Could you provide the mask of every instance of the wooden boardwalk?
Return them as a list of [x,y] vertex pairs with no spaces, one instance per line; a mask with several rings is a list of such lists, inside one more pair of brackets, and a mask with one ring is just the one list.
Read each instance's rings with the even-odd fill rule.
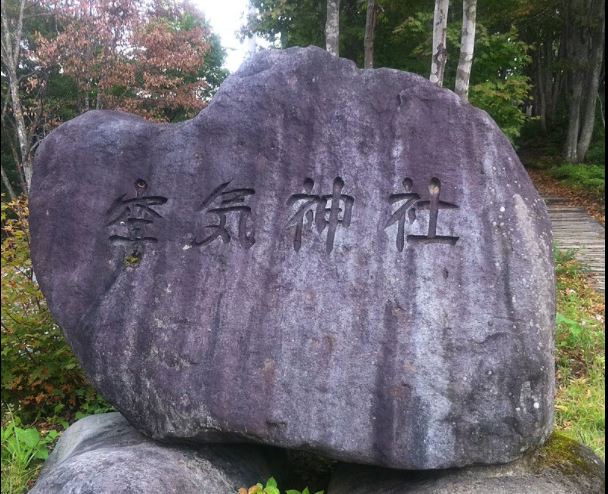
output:
[[556,197],[544,197],[552,224],[553,230],[554,242],[561,250],[576,250],[576,258],[582,262],[592,274],[594,287],[600,292],[605,293],[605,230],[603,226],[589,215],[585,209],[569,206],[567,199]]

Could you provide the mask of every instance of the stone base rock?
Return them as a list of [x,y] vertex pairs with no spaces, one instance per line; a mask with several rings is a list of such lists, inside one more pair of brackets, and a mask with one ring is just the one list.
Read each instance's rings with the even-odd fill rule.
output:
[[421,472],[409,472],[342,464],[335,470],[327,494],[367,494],[372,492],[376,494],[575,494],[592,494],[605,492],[605,465],[592,451],[576,442],[555,433],[543,447],[510,464],[495,466],[480,466],[464,468]]
[[248,445],[209,445],[196,447],[163,445],[149,440],[132,428],[120,413],[109,413],[87,417],[77,422],[65,431],[47,462],[35,487],[31,490],[31,494],[52,494],[59,493],[82,494],[110,494],[132,493],[161,494],[235,494],[240,487],[249,486],[270,477],[272,473],[267,463],[272,454],[268,448]]

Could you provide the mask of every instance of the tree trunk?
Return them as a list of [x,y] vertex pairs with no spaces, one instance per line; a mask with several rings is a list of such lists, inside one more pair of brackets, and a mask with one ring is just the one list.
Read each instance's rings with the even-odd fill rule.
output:
[[584,78],[589,38],[585,34],[585,28],[575,21],[578,14],[585,11],[588,1],[584,0],[573,0],[568,6],[566,19],[569,21],[566,26],[567,40],[567,60],[569,65],[568,84],[568,128],[563,153],[565,160],[576,164],[581,161],[578,152],[578,143],[581,124],[581,106],[583,95]]
[[32,169],[28,134],[22,107],[19,91],[19,81],[18,72],[25,0],[21,0],[19,14],[15,27],[11,32],[6,11],[2,2],[2,31],[1,50],[3,63],[8,81],[10,97],[19,145],[20,159],[15,165],[21,168],[26,181],[27,192],[31,183]]
[[554,73],[553,60],[554,56],[553,47],[554,39],[546,39],[543,44],[542,50],[539,50],[539,54],[542,54],[542,61],[541,65],[542,79],[539,83],[543,85],[544,107],[543,117],[545,124],[545,131],[546,129],[547,123],[550,119],[553,112],[552,106],[552,97],[554,85],[558,83],[558,74]]
[[364,68],[373,68],[374,64],[374,40],[377,15],[377,7],[376,0],[368,0],[364,41]]
[[0,165],[2,182],[4,185],[8,193],[11,200],[15,200],[17,197],[6,173],[3,166]]
[[[559,39],[559,44],[557,56],[557,61],[560,62],[555,70],[551,88],[551,93],[547,93],[548,100],[547,117],[548,122],[554,121],[559,106],[559,102],[567,82],[567,76],[561,64],[567,57],[567,43],[565,33]],[[554,62],[551,59],[551,64]]]
[[455,93],[464,100],[468,101],[469,84],[474,52],[475,33],[476,25],[476,8],[477,0],[463,0],[463,19],[462,24],[461,47],[455,85]]
[[536,94],[535,99],[535,113],[540,119],[541,128],[543,132],[547,132],[546,118],[547,108],[545,76],[543,69],[543,65],[544,61],[542,55],[542,50],[540,46],[537,51],[536,70],[535,72],[536,76],[535,90]]
[[29,140],[26,126],[21,104],[21,101],[18,89],[18,79],[16,71],[8,69],[8,73],[9,85],[11,97],[13,113],[14,115],[19,146],[20,156],[20,163],[17,164],[22,168],[28,192],[31,183],[32,171],[32,166],[29,145],[28,147]]
[[325,30],[326,42],[326,50],[330,53],[336,56],[339,56],[339,20],[340,0],[327,0],[327,14]]
[[[23,170],[22,166],[17,165],[16,167],[19,178],[20,187],[22,192],[27,194],[28,189]],[[20,160],[19,155],[14,144],[13,139],[9,140],[9,145],[13,159],[13,163],[19,164]]]
[[578,139],[580,124],[580,109],[582,97],[583,83],[582,78],[580,74],[572,74],[569,95],[568,108],[568,128],[564,150],[564,158],[568,161],[574,163],[579,163],[578,152]]
[[432,60],[431,66],[430,81],[437,86],[442,86],[444,77],[445,67],[447,59],[447,49],[446,45],[447,31],[447,20],[449,0],[436,0],[435,5],[433,25]]
[[597,17],[594,16],[598,23],[595,29],[592,38],[592,49],[590,59],[590,68],[585,91],[586,96],[584,106],[580,109],[582,110],[581,117],[582,122],[577,149],[578,160],[583,161],[589,148],[594,129],[596,105],[603,61],[605,41],[604,37],[605,31],[605,5],[603,0],[598,2],[597,11]]

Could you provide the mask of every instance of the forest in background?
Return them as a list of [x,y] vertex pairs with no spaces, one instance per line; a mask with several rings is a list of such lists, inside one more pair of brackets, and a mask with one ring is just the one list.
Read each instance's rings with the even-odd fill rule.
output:
[[143,2],[134,0],[2,0],[2,121],[2,192],[5,200],[27,192],[36,148],[43,138],[60,124],[90,109],[106,109],[127,111],[157,122],[174,122],[191,118],[204,107],[227,75],[227,71],[222,67],[225,51],[203,16],[192,4],[179,0],[152,0]]
[[476,8],[476,24],[469,93],[470,102],[488,112],[518,147],[534,147],[539,152],[559,156],[570,162],[604,162],[604,136],[605,66],[604,59],[605,5],[601,0],[485,0],[476,1],[418,0],[331,0],[327,2],[314,0],[251,0],[256,10],[250,15],[243,34],[262,36],[278,47],[315,45],[326,48],[327,10],[334,7],[338,13],[339,41],[336,48],[340,56],[353,60],[361,67],[365,66],[366,51],[373,51],[373,66],[400,69],[429,77],[432,67],[434,23],[437,19],[437,5],[447,9],[446,41],[439,56],[444,58],[443,87],[455,90],[460,62],[463,18],[472,3]]
[[[566,162],[604,164],[605,104],[605,65],[604,61],[605,5],[601,0],[435,0],[251,0],[249,15],[241,36],[259,35],[276,47],[318,45],[356,62],[359,67],[388,67],[434,77],[431,61],[440,60],[440,85],[455,90],[463,67],[463,18],[473,10],[473,28],[468,65],[466,95],[472,104],[487,111],[527,159],[530,154],[536,162],[547,156]],[[189,2],[174,0],[7,0],[2,3],[2,191],[6,199],[27,191],[33,157],[38,143],[55,127],[89,109],[116,109],[133,112],[153,121],[174,122],[190,118],[205,106],[228,72],[222,68],[224,50],[201,13]],[[443,41],[438,47],[435,37],[439,6],[445,10]]]

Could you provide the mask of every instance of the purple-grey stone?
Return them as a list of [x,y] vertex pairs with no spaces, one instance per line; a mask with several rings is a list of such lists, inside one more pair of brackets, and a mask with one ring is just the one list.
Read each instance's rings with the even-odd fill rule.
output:
[[136,427],[155,439],[204,441],[247,440],[318,452],[342,460],[408,469],[424,469],[511,461],[546,439],[552,425],[554,294],[550,223],[544,206],[509,142],[488,115],[416,75],[388,69],[358,70],[354,64],[315,48],[261,51],[226,80],[208,107],[193,120],[177,124],[156,125],[122,112],[91,111],[59,127],[44,140],[37,154],[30,199],[33,261],[38,279],[52,311],[95,386]]
[[523,458],[505,465],[489,465],[443,470],[408,472],[356,465],[339,465],[333,472],[327,494],[530,494],[600,494],[605,492],[605,463],[584,445],[555,433],[544,446],[525,454]]
[[118,412],[85,417],[68,428],[62,435],[56,447],[49,457],[37,482],[30,494],[221,494],[236,494],[239,488],[248,487],[271,476],[271,470],[279,465],[275,453],[268,448],[251,445],[201,445],[197,447],[158,444],[137,432]]

